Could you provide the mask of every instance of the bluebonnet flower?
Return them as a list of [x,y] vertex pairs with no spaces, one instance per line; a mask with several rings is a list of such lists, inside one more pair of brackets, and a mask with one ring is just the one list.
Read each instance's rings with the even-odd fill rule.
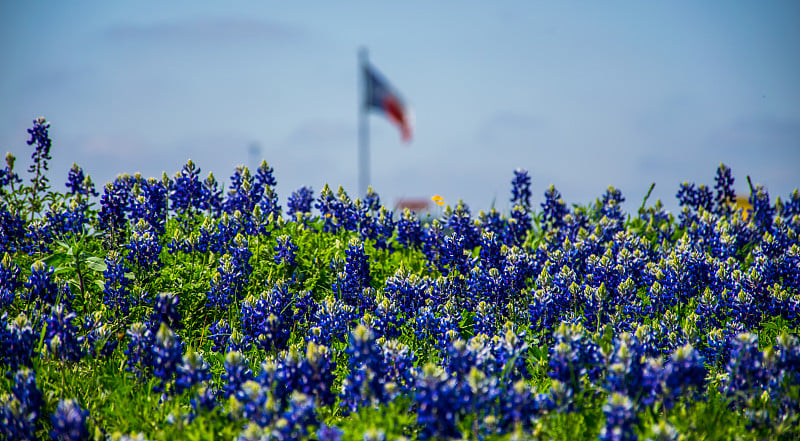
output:
[[628,333],[622,333],[614,342],[614,350],[608,362],[606,381],[609,391],[622,394],[631,398],[638,407],[651,405],[655,397],[654,382],[658,380],[648,378],[644,358],[644,347],[635,336]]
[[412,274],[402,266],[401,266],[394,275],[386,279],[384,289],[384,293],[387,299],[396,304],[402,313],[408,317],[413,316],[416,310],[426,305],[429,292],[430,294],[433,282],[430,278],[420,278],[417,274]]
[[237,351],[243,353],[249,351],[252,347],[252,338],[244,335],[237,329],[233,329],[227,321],[223,319],[209,326],[208,337],[213,343],[212,350],[215,351],[225,353],[233,351]]
[[307,345],[304,356],[295,346],[281,353],[277,359],[265,361],[262,365],[262,370],[258,377],[258,381],[264,386],[272,390],[274,399],[279,402],[281,407],[287,404],[292,392],[296,391],[315,399],[319,405],[330,405],[334,403],[336,398],[331,389],[335,377],[336,365],[327,347],[318,345],[311,341]]
[[23,369],[16,372],[14,376],[14,382],[9,395],[0,395],[0,432],[12,440],[34,440],[38,421],[41,416],[43,402],[42,395],[36,386],[34,370]]
[[9,371],[15,371],[21,366],[32,367],[32,358],[35,341],[32,324],[28,318],[24,313],[20,313],[14,320],[8,320],[8,313],[3,313],[0,317],[0,364],[4,365],[9,367]]
[[[778,214],[784,218],[787,221],[791,222],[794,217],[800,214],[800,192],[798,189],[794,189],[790,195],[788,201],[780,203],[780,210],[778,210]],[[798,231],[795,227],[795,232],[799,232]],[[778,206],[777,200],[775,205]]]
[[203,182],[202,191],[203,201],[198,205],[203,209],[208,211],[212,216],[219,216],[222,208],[223,202],[222,190],[219,188],[219,184],[213,174],[214,173],[210,173]]
[[686,396],[690,389],[694,390],[695,395],[699,395],[699,392],[704,392],[706,372],[703,361],[696,350],[687,344],[677,349],[672,355],[669,361],[665,364],[663,376],[665,398],[664,403],[667,408],[671,407],[679,397]]
[[95,189],[93,183],[89,177],[85,175],[81,167],[74,163],[68,173],[68,177],[65,185],[68,189],[68,193],[74,195],[90,195],[97,196],[99,195]]
[[54,440],[61,441],[88,441],[90,437],[86,424],[89,412],[82,409],[76,400],[71,399],[69,400],[61,400],[58,405],[56,411],[51,417],[53,428],[51,435]]
[[[340,261],[334,260],[331,264],[331,268],[336,271],[336,278],[332,285],[333,292],[347,304],[358,307],[361,312],[366,306],[366,299],[363,298],[363,291],[369,287],[372,280],[370,273],[370,268],[369,257],[365,252],[363,243],[357,239],[351,239],[345,252],[345,261],[342,266]],[[340,264],[341,268],[337,268]]]
[[282,210],[279,203],[279,197],[276,191],[270,187],[267,187],[264,191],[264,193],[258,206],[265,216],[271,216],[278,219],[281,215]]
[[504,430],[508,431],[514,428],[528,430],[532,428],[534,420],[550,410],[552,406],[550,397],[546,394],[535,394],[530,386],[524,380],[519,380],[506,390],[502,396],[499,408],[500,427]]
[[89,354],[93,357],[100,356],[109,357],[116,349],[119,343],[117,335],[109,323],[103,321],[103,315],[101,311],[97,311],[87,315],[83,327],[86,332],[84,342]]
[[417,422],[420,427],[419,439],[447,439],[460,437],[460,432],[457,427],[458,417],[470,401],[470,390],[466,383],[461,383],[461,388],[456,380],[435,365],[429,364],[424,367],[423,372],[417,382],[414,400],[418,405],[417,414]]
[[346,352],[349,357],[350,373],[343,383],[342,397],[343,401],[342,405],[349,411],[354,411],[361,406],[375,406],[386,402],[392,398],[397,386],[387,378],[387,367],[380,347],[377,343],[374,333],[361,323],[351,333],[349,345]]
[[290,335],[292,323],[291,296],[288,292],[286,285],[280,284],[275,286],[264,298],[255,299],[249,298],[242,303],[241,311],[242,333],[253,341],[265,351],[286,349]]
[[761,185],[757,185],[751,192],[749,199],[749,201],[752,207],[752,220],[761,232],[769,230],[773,223],[773,218],[775,214],[775,207],[770,202],[768,191]]
[[160,257],[161,250],[162,248],[156,231],[147,224],[144,219],[140,219],[133,229],[130,241],[126,246],[129,251],[126,258],[130,263],[144,275],[149,274],[160,269],[162,263]]
[[23,285],[19,278],[21,270],[16,264],[11,255],[5,252],[2,261],[0,261],[0,289],[4,289],[9,291],[13,295],[24,286]]
[[88,206],[83,202],[79,202],[76,198],[70,202],[70,206],[66,208],[60,203],[52,204],[49,211],[45,214],[46,218],[46,228],[52,236],[60,238],[68,238],[80,233],[84,232],[88,223],[87,212]]
[[317,431],[317,438],[321,441],[340,441],[343,434],[342,430],[334,426],[328,426],[327,424],[323,424]]
[[31,267],[31,275],[25,285],[28,292],[28,299],[32,301],[42,301],[46,303],[52,304],[56,303],[58,293],[58,289],[57,285],[53,279],[54,272],[54,268],[49,266],[41,261],[36,261]]
[[483,211],[479,211],[478,218],[476,221],[476,226],[480,229],[486,232],[491,232],[495,234],[499,237],[502,237],[507,227],[507,220],[496,208],[492,207],[488,214]]
[[239,351],[231,351],[226,354],[224,363],[225,373],[221,376],[224,384],[223,389],[225,397],[229,397],[241,389],[243,384],[253,380],[253,373],[249,366],[248,360]]
[[[254,188],[254,180],[249,170],[246,166],[237,166],[231,178],[231,183],[228,192],[228,194],[223,203],[223,208],[229,214],[233,214],[236,210],[245,213],[250,213],[259,202],[263,193],[264,187]],[[260,195],[257,191],[261,191]]]
[[522,206],[526,211],[530,211],[531,207],[530,199],[532,194],[530,189],[531,183],[531,179],[526,169],[518,169],[514,171],[514,177],[512,180],[512,196],[510,200],[513,204]]
[[50,124],[44,117],[40,117],[33,121],[33,127],[27,130],[31,137],[27,142],[28,145],[36,144],[34,151],[31,157],[33,161],[28,171],[34,174],[32,180],[34,193],[37,193],[45,187],[49,181],[45,173],[48,169],[48,161],[52,159],[50,152],[52,141],[49,136],[49,130]]
[[167,324],[162,322],[155,336],[152,348],[152,352],[153,372],[155,377],[161,380],[161,386],[156,386],[156,390],[161,391],[168,382],[172,380],[177,371],[182,358],[183,350],[183,345],[179,336],[172,331]]
[[210,289],[207,295],[207,304],[212,307],[227,308],[231,301],[242,296],[252,270],[249,260],[252,255],[248,248],[247,241],[240,233],[236,238],[232,247],[230,247],[231,254],[225,254],[220,259],[220,265],[217,269],[217,272],[212,279]]
[[122,316],[127,316],[133,300],[134,300],[128,287],[132,284],[132,280],[126,276],[127,271],[124,262],[116,252],[112,251],[105,257],[106,270],[102,273],[105,279],[103,291],[104,296],[103,301],[107,307],[118,310]]
[[472,267],[472,260],[471,249],[467,244],[467,240],[464,236],[454,233],[445,237],[441,245],[440,252],[439,269],[444,275],[448,275],[452,272],[457,272],[461,275],[468,275]]
[[349,332],[352,323],[357,317],[357,312],[355,308],[343,302],[342,300],[331,297],[327,297],[321,303],[319,308],[315,311],[314,315],[313,326],[311,327],[307,336],[308,339],[320,345],[329,346],[335,340],[342,342],[346,341],[346,337]]
[[568,213],[569,211],[561,198],[561,194],[555,188],[552,184],[544,194],[545,199],[541,204],[543,210],[542,219],[542,229],[545,231],[552,230],[557,230],[565,225],[564,218]]
[[128,348],[125,352],[127,358],[126,362],[128,371],[135,373],[137,377],[141,378],[145,372],[152,368],[153,364],[153,353],[152,349],[155,343],[155,336],[145,324],[137,322],[131,325],[127,332],[129,339]]
[[521,246],[523,245],[532,226],[532,220],[528,211],[526,211],[522,206],[516,205],[512,208],[511,215],[506,225],[506,230],[504,235],[504,239],[507,244],[511,246]]
[[482,334],[490,337],[496,334],[497,330],[497,318],[495,313],[485,301],[480,301],[477,306],[474,317],[474,321],[473,330],[476,335]]
[[83,355],[82,345],[83,337],[79,337],[78,327],[73,321],[78,317],[75,313],[69,310],[62,304],[58,304],[52,308],[51,314],[45,320],[46,325],[45,340],[47,352],[61,360],[70,361],[78,361]]
[[434,219],[430,224],[422,228],[422,251],[426,258],[428,265],[438,267],[440,263],[442,251],[441,246],[443,242],[445,234],[444,230],[438,220]]
[[176,174],[170,187],[169,199],[171,203],[171,210],[178,214],[191,217],[198,209],[202,209],[209,197],[204,191],[203,185],[200,181],[199,176],[200,170],[190,158],[180,171]]
[[599,439],[602,441],[632,441],[638,439],[634,429],[638,421],[631,399],[624,395],[617,393],[613,393],[603,407],[603,411],[606,417],[606,424],[602,429]]
[[23,249],[27,252],[29,256],[40,255],[50,253],[49,245],[55,240],[54,233],[51,227],[47,222],[37,219],[30,222],[27,226],[27,230],[24,234],[26,240]]
[[733,189],[734,179],[731,173],[731,169],[724,164],[720,164],[716,172],[714,189],[715,187],[715,211],[719,216],[728,216],[732,211],[736,201],[736,196],[734,188]]
[[759,397],[771,383],[775,374],[772,369],[767,368],[764,354],[758,347],[758,339],[755,334],[744,333],[735,337],[731,351],[731,357],[726,366],[727,377],[721,387],[721,392],[733,401],[733,403],[741,407],[746,406],[750,400]]
[[189,349],[182,359],[182,363],[177,368],[176,383],[176,392],[180,393],[187,389],[199,384],[209,382],[212,377],[208,363],[205,362],[202,355],[191,349]]
[[135,225],[141,220],[145,221],[150,228],[159,235],[163,235],[165,231],[166,218],[168,213],[168,188],[161,182],[153,178],[146,180],[141,179],[137,173],[138,181],[134,187],[132,192],[133,197],[130,206],[130,214],[131,224]]
[[479,241],[479,233],[471,217],[470,208],[460,199],[454,210],[450,210],[449,205],[446,209],[444,215],[447,227],[452,230],[452,235],[459,237],[463,239],[465,248],[471,249],[477,246]]
[[430,342],[436,349],[443,350],[458,336],[459,324],[461,320],[460,312],[456,311],[453,304],[449,303],[438,307],[430,306],[426,306],[419,309],[413,318],[413,328],[416,338],[421,342]]
[[169,292],[161,292],[156,297],[153,312],[150,319],[151,330],[156,333],[162,322],[170,328],[175,330],[179,329],[183,329],[182,317],[179,308],[179,298],[177,294]]
[[420,222],[416,215],[407,208],[405,208],[401,217],[397,224],[397,242],[404,247],[412,249],[417,248],[421,245],[422,237],[422,231]]
[[106,184],[100,201],[101,207],[98,213],[98,221],[97,225],[99,229],[107,232],[110,236],[110,240],[114,243],[119,239],[118,235],[124,231],[126,220],[125,213],[129,196],[129,193],[124,184],[118,180],[114,182]]
[[374,241],[373,246],[377,249],[386,250],[392,253],[393,249],[391,241],[395,228],[395,223],[393,219],[393,213],[387,210],[385,207],[381,206],[376,217],[371,215],[371,213],[365,213],[361,220],[362,224],[368,218],[372,224],[370,236],[362,234],[362,240],[370,239]]
[[286,235],[282,235],[277,238],[277,244],[274,248],[275,253],[274,260],[277,265],[282,263],[290,267],[294,266],[296,263],[296,256],[298,248],[292,241],[290,236]]
[[314,200],[314,193],[311,187],[304,186],[292,193],[288,199],[287,204],[287,213],[290,218],[295,218],[297,214],[302,214],[311,213],[312,204]]
[[11,184],[13,190],[13,185],[22,182],[22,180],[16,172],[14,172],[14,166],[16,158],[12,153],[8,152],[5,157],[6,167],[0,170],[0,195],[6,194],[4,187]]
[[592,382],[600,376],[602,362],[598,346],[587,336],[582,325],[562,323],[554,334],[555,340],[555,346],[551,348],[549,365],[550,369],[549,376],[567,385],[576,392],[581,390],[581,380],[585,374]]
[[0,204],[0,252],[9,252],[14,253],[22,248],[27,228],[26,222],[17,214],[8,210],[5,204]]

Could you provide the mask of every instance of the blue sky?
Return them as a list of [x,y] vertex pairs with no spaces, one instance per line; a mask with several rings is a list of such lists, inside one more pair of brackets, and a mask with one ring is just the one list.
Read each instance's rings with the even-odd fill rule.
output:
[[451,203],[463,198],[476,212],[494,205],[506,210],[513,169],[529,169],[536,205],[549,185],[554,183],[567,203],[586,203],[601,195],[610,184],[622,190],[628,211],[638,207],[651,182],[657,182],[653,195],[674,211],[677,186],[685,180],[712,185],[715,169],[721,161],[732,167],[738,192],[747,192],[746,176],[784,198],[800,184],[800,2],[679,1],[665,2],[301,2],[38,2],[0,3],[0,151],[14,152],[21,170],[29,164],[26,128],[41,114],[52,122],[51,182],[61,187],[73,161],[100,183],[122,172],[172,176],[189,157],[226,184],[235,165],[251,163],[247,148],[255,143],[275,171],[282,200],[300,186],[342,185],[354,197],[357,184],[357,50],[367,46],[371,61],[403,95],[415,113],[415,139],[403,145],[398,130],[379,115],[370,116],[372,183],[387,205],[402,197],[428,198],[438,193]]

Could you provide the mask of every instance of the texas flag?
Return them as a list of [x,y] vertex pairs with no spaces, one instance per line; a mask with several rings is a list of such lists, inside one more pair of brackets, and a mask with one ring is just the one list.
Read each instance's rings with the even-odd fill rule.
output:
[[401,130],[402,139],[405,141],[410,141],[412,133],[412,116],[410,110],[405,104],[400,95],[378,71],[368,63],[364,65],[365,100],[367,110],[375,109],[382,113]]

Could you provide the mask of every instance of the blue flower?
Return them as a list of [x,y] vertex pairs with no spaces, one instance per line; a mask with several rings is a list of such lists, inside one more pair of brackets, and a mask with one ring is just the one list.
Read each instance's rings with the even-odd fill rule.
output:
[[221,376],[224,384],[223,389],[226,398],[237,393],[247,381],[253,381],[253,373],[249,366],[248,360],[243,356],[241,352],[235,351],[231,351],[226,354],[224,363],[225,373]]
[[341,268],[336,267],[342,263],[335,260],[331,263],[332,269],[337,270],[336,278],[332,285],[332,289],[334,293],[348,304],[358,307],[362,311],[367,306],[363,297],[363,290],[369,287],[372,280],[370,273],[369,257],[365,252],[363,243],[357,239],[351,239],[345,254],[345,261]]
[[190,349],[182,358],[182,363],[177,367],[176,384],[176,390],[178,394],[196,385],[210,381],[212,377],[209,365],[203,359],[202,355]]
[[581,390],[581,380],[586,374],[591,382],[595,380],[600,376],[602,361],[598,346],[587,336],[582,325],[562,323],[554,334],[555,338],[555,346],[550,349],[550,372],[548,376],[569,386],[573,391],[577,392]]
[[290,267],[294,266],[296,263],[296,256],[298,248],[292,241],[288,235],[282,235],[277,238],[277,244],[274,248],[275,253],[274,260],[277,265],[282,263]]
[[128,348],[125,352],[127,359],[126,363],[128,371],[135,373],[137,377],[141,378],[147,370],[153,367],[153,353],[152,349],[155,343],[154,335],[146,325],[142,323],[133,323],[126,333],[130,339],[128,344]]
[[183,329],[182,317],[179,309],[179,298],[177,294],[168,292],[162,292],[157,295],[155,301],[154,309],[150,319],[152,332],[157,332],[161,322],[164,323],[171,329]]
[[109,236],[112,243],[116,243],[119,239],[118,235],[122,233],[125,227],[126,221],[125,214],[129,197],[129,191],[124,183],[118,179],[115,182],[106,184],[100,201],[101,207],[98,213],[98,222],[97,227],[101,230],[106,231]]
[[77,361],[81,359],[84,354],[82,348],[83,337],[79,337],[78,327],[73,321],[78,317],[75,313],[70,311],[62,304],[58,304],[52,308],[51,314],[46,318],[45,322],[46,326],[45,339],[46,346],[49,353],[61,360],[72,361]]
[[287,204],[287,213],[290,218],[294,218],[298,213],[301,214],[311,213],[312,204],[314,200],[314,193],[311,187],[304,186],[292,193],[289,198]]
[[569,211],[561,198],[561,194],[555,188],[552,184],[545,193],[545,199],[541,204],[543,210],[542,219],[542,229],[545,231],[552,230],[558,230],[565,225],[564,220]]
[[15,371],[21,366],[31,367],[35,340],[38,335],[34,335],[32,324],[24,313],[20,313],[14,320],[9,321],[7,313],[3,313],[0,317],[0,363],[9,367],[9,371]]
[[514,171],[514,177],[511,182],[512,186],[512,196],[510,200],[513,204],[522,206],[526,211],[530,211],[531,206],[530,199],[532,194],[530,189],[531,183],[531,179],[526,169],[518,169]]
[[8,253],[4,253],[3,259],[0,262],[0,289],[4,289],[9,291],[13,296],[24,285],[20,282],[19,278],[21,270],[16,264],[13,258]]
[[208,197],[204,191],[203,185],[199,179],[200,169],[196,167],[191,158],[176,175],[170,188],[169,198],[171,203],[171,210],[180,215],[190,215],[195,210],[206,208],[204,204],[207,203]]
[[160,254],[162,248],[156,231],[146,223],[144,219],[140,219],[138,223],[134,226],[130,241],[126,246],[129,252],[126,258],[131,263],[144,275],[156,272],[162,265]]
[[617,393],[613,393],[603,407],[603,411],[606,417],[606,424],[602,429],[599,439],[602,441],[633,441],[638,439],[634,429],[638,419],[634,410],[632,401],[627,396]]
[[27,369],[22,369],[15,373],[10,396],[0,396],[0,432],[12,440],[36,440],[35,433],[41,414],[43,402],[42,395],[36,385],[34,371]]
[[83,411],[75,399],[60,401],[55,413],[51,416],[51,420],[53,427],[51,434],[54,440],[63,441],[88,441],[90,437],[88,430],[86,426],[86,421],[89,415],[89,411]]
[[14,173],[14,165],[16,158],[12,153],[8,152],[5,157],[6,167],[0,170],[0,195],[4,194],[5,190],[2,188],[7,185],[11,184],[12,186],[17,183],[21,183],[23,181],[15,171]]
[[49,130],[50,124],[44,117],[40,117],[33,121],[33,127],[27,130],[31,137],[27,142],[28,145],[36,144],[34,151],[31,157],[33,161],[28,171],[35,174],[31,181],[33,184],[33,191],[37,192],[46,186],[49,181],[44,173],[48,170],[48,161],[52,159],[50,152],[52,141],[49,136]]
[[163,390],[164,385],[170,381],[177,372],[182,357],[183,347],[180,337],[171,330],[168,325],[162,322],[155,336],[154,343],[152,347],[152,359],[154,376],[161,380],[161,386],[155,390]]
[[109,308],[118,310],[123,316],[127,316],[130,309],[133,298],[128,287],[134,282],[126,276],[127,270],[123,261],[117,253],[112,251],[105,257],[106,269],[103,273],[105,279],[103,291],[104,296],[103,301]]
[[412,249],[417,248],[421,245],[422,237],[422,231],[420,222],[416,215],[407,208],[406,208],[397,224],[397,240],[403,247]]
[[58,288],[56,284],[53,280],[54,268],[49,266],[41,261],[36,261],[31,267],[31,275],[25,285],[28,292],[28,299],[32,301],[43,301],[50,304],[56,303],[58,292]]
[[730,214],[735,206],[736,198],[734,187],[733,189],[734,179],[731,173],[731,169],[724,164],[720,164],[716,172],[714,189],[715,187],[715,212],[721,216],[726,216]]

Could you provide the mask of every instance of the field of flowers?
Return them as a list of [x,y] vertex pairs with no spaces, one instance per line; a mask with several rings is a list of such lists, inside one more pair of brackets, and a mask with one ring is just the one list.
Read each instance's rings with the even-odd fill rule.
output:
[[594,204],[568,207],[552,185],[534,207],[529,174],[514,171],[509,214],[492,210],[475,214],[461,201],[435,218],[389,211],[371,189],[363,200],[352,199],[342,190],[300,188],[280,207],[273,170],[264,162],[255,172],[237,167],[226,188],[189,160],[172,179],[124,175],[98,189],[77,164],[63,177],[48,179],[51,144],[46,120],[37,118],[30,132],[31,163],[25,177],[9,153],[0,179],[0,439],[117,440],[235,439],[240,440],[560,439],[565,440],[800,439],[800,344],[797,337],[800,307],[800,193],[771,202],[766,188],[750,185],[750,212],[737,211],[731,170],[720,164],[712,187],[685,183],[676,190],[682,211],[675,218],[657,202],[630,216],[621,210],[622,192],[610,186]]

